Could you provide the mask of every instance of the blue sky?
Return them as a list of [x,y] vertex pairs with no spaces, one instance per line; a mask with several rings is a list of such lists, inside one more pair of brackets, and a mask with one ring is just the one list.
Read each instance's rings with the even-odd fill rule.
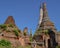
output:
[[23,30],[25,28],[23,27],[28,27],[29,30],[32,29],[33,34],[35,30],[36,30],[37,26],[39,19],[38,21],[39,17],[39,14],[40,4],[44,2],[46,2],[47,6],[48,14],[50,18],[50,20],[54,23],[56,28],[58,29],[56,30],[60,30],[60,0],[0,0],[0,24],[3,24],[7,18],[7,17],[11,15],[12,16],[14,17],[16,24],[19,28],[19,29]]

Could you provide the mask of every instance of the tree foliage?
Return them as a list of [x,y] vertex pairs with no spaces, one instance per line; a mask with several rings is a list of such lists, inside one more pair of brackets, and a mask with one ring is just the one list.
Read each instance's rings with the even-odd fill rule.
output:
[[19,36],[18,30],[14,29],[14,32],[17,37]]
[[11,48],[11,43],[8,41],[3,39],[1,40],[0,41],[0,47],[3,48],[1,47],[7,48]]
[[7,27],[6,24],[2,24],[1,26],[0,24],[0,29],[2,29],[6,30]]

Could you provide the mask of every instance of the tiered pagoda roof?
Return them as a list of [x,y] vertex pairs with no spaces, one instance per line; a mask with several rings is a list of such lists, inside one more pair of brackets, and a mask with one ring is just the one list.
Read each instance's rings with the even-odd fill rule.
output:
[[55,30],[56,30],[56,29],[53,22],[50,21],[47,10],[46,5],[46,3],[43,3],[40,8],[41,12],[40,10],[40,18],[39,23],[40,23],[37,30],[36,30],[35,34],[39,35],[43,30],[49,30],[47,29]]

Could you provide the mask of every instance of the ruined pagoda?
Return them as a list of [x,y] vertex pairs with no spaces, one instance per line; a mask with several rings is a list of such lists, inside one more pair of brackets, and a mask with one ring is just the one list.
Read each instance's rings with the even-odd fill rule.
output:
[[43,3],[40,8],[40,17],[38,25],[38,29],[36,31],[34,35],[34,37],[33,37],[36,42],[39,42],[39,45],[43,46],[43,48],[45,47],[48,48],[55,48],[56,46],[56,41],[55,37],[56,29],[53,22],[50,21],[47,10],[46,5],[46,3]]
[[43,5],[40,10],[41,10],[40,13],[41,13],[39,23],[40,21],[39,28],[40,29],[54,29],[55,31],[54,23],[50,21],[47,10],[46,5],[46,3],[43,3]]
[[[53,22],[51,22],[49,18],[48,13],[46,6],[46,3],[43,3],[43,5],[41,5],[40,10],[40,16],[38,25],[38,29],[36,30],[44,30],[49,29],[54,30],[55,33],[56,31],[56,29]],[[38,32],[38,34],[39,34],[39,33]]]

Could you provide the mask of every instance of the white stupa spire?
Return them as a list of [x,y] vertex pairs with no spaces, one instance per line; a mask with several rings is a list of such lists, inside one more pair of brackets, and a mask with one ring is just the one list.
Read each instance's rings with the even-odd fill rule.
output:
[[43,15],[43,11],[42,6],[41,4],[40,10],[40,14],[38,26],[39,27],[42,21]]

